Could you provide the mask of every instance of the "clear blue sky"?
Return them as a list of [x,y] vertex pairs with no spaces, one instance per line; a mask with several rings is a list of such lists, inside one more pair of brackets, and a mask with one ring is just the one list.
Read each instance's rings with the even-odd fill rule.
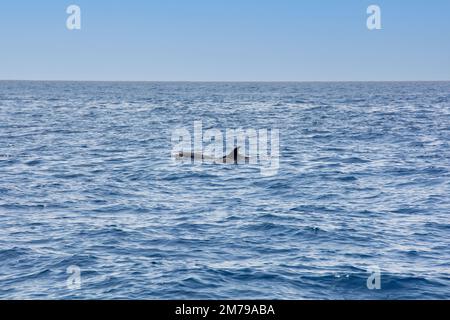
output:
[[[444,0],[258,0],[76,0],[2,0],[0,4],[0,79],[61,80],[130,80],[255,81],[328,81],[351,80],[450,80],[450,0]],[[382,10],[382,30],[370,31],[366,28],[366,10],[369,4],[378,4]],[[82,29],[78,31],[66,30],[66,9],[71,3],[81,6]]]

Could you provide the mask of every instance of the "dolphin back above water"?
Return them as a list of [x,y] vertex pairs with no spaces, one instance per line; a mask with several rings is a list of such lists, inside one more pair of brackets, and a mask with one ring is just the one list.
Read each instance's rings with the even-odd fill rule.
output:
[[186,152],[180,151],[175,154],[176,159],[190,159],[195,161],[199,160],[216,163],[236,164],[250,161],[250,158],[239,154],[240,147],[235,147],[229,154],[220,158],[216,158],[204,154],[199,152]]

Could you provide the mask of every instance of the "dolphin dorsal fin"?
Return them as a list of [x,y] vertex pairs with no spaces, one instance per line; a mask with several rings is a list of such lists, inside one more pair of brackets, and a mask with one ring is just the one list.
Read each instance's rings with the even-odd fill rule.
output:
[[238,153],[238,151],[240,147],[235,147],[228,155],[223,157],[224,158],[231,158],[233,159],[237,157]]

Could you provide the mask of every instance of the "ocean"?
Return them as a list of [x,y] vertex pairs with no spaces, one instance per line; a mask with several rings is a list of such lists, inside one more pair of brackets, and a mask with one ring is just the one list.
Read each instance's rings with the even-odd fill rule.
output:
[[[218,83],[170,82],[64,82],[0,81],[0,299],[450,299],[450,82]],[[181,127],[192,133],[196,121],[201,121],[204,130],[213,128],[223,132],[230,128],[279,130],[279,165],[272,175],[264,175],[257,164],[200,164],[173,161],[173,132]]]

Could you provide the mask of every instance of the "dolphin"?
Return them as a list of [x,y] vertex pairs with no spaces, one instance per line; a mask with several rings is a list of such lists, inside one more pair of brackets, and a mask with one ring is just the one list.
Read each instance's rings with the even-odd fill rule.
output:
[[242,163],[243,161],[248,162],[250,158],[239,154],[239,149],[242,147],[235,147],[232,152],[231,152],[226,156],[222,157],[222,162],[225,163],[232,163],[236,164],[238,163]]
[[194,159],[211,160],[211,161],[215,160],[214,158],[203,154],[204,153],[196,152],[186,152],[180,151],[176,153],[175,156],[178,159]]
[[176,159],[191,159],[198,160],[200,159],[217,163],[236,164],[244,162],[242,161],[248,162],[250,158],[239,154],[239,149],[242,147],[235,147],[229,154],[220,158],[215,158],[204,154],[199,152],[186,152],[180,151],[175,154]]

